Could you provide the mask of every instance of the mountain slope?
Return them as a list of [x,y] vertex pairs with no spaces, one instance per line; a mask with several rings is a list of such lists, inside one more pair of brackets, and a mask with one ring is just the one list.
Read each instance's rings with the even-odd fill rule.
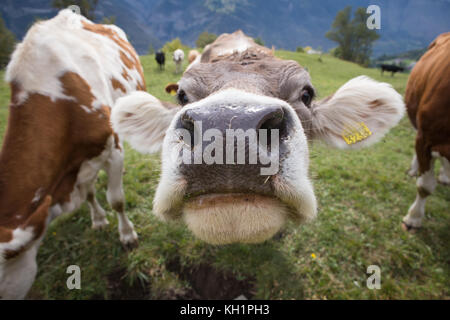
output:
[[[308,0],[302,1],[292,0],[120,0],[100,0],[95,14],[99,22],[103,17],[116,16],[116,23],[125,30],[133,44],[141,54],[147,52],[150,44],[157,48],[166,42],[176,37],[180,37],[184,43],[193,46],[199,34],[204,30],[215,33],[232,32],[239,29],[254,37],[261,37],[266,45],[293,50],[298,46],[310,46],[327,50],[336,45],[324,37],[329,29],[338,11],[350,4],[353,8],[366,7],[371,4],[378,4],[381,9],[381,30],[378,31],[381,37],[374,45],[374,56],[396,53],[425,47],[439,34],[450,30],[450,0],[399,0],[395,1],[383,0],[348,0],[344,1],[324,0],[320,1]],[[45,18],[53,16],[57,11],[50,7],[51,0],[22,1],[2,0],[0,11],[8,26],[20,40],[36,17]]]

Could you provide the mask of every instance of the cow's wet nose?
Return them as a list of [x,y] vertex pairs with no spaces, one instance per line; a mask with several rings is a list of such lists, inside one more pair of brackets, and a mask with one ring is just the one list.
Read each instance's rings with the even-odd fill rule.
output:
[[261,129],[271,130],[276,129],[284,131],[285,122],[284,121],[284,112],[282,106],[272,106],[220,106],[196,108],[188,109],[181,115],[177,124],[177,129],[185,129],[193,136],[196,134],[201,134],[210,129],[214,129],[218,130],[225,135],[227,130],[235,130],[240,129],[244,131],[253,130],[257,133]]
[[[284,156],[285,146],[283,141],[290,123],[289,113],[280,105],[231,105],[201,105],[187,108],[179,117],[176,123],[176,129],[181,129],[190,134],[190,148],[183,149],[182,155],[183,160],[179,167],[181,173],[188,183],[187,193],[191,195],[207,193],[220,193],[224,192],[270,194],[271,187],[267,180],[267,175],[275,175],[279,169],[279,159]],[[180,134],[185,145],[189,145],[189,141],[185,139],[186,135]]]

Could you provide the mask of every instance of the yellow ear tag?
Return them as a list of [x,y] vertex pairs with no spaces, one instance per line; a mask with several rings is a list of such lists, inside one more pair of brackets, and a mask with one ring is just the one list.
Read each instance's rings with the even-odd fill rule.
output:
[[362,122],[360,122],[355,126],[349,127],[351,126],[346,126],[343,131],[342,136],[346,143],[349,145],[356,143],[365,139],[369,137],[372,133],[368,127]]
[[170,93],[172,96],[175,96],[177,92],[175,91],[177,90],[171,90]]

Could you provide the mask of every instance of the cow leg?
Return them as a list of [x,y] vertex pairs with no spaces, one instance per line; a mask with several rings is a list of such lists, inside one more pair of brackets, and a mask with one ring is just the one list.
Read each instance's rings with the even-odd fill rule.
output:
[[108,202],[115,211],[117,211],[118,217],[118,227],[120,236],[120,240],[125,247],[130,249],[138,246],[138,238],[131,221],[127,217],[124,211],[125,201],[122,178],[123,170],[123,153],[119,148],[113,147],[111,155],[106,165],[106,171],[108,175],[107,196]]
[[407,171],[408,175],[410,175],[412,177],[417,176],[418,172],[419,165],[418,164],[417,155],[415,154],[412,160],[411,165],[409,171]]
[[90,209],[90,213],[92,222],[92,228],[95,229],[99,229],[104,227],[109,224],[108,220],[107,220],[105,211],[104,210],[99,204],[95,196],[96,191],[95,188],[95,180],[89,187],[88,191],[87,198],[88,205]]
[[438,178],[438,182],[444,185],[450,185],[450,162],[446,157],[442,156],[440,157],[441,165],[440,172]]
[[424,171],[422,170],[422,166],[419,159],[419,168],[421,173],[416,182],[417,188],[417,193],[416,198],[414,202],[409,209],[407,215],[403,219],[403,228],[408,231],[412,229],[416,229],[421,227],[423,218],[425,214],[425,207],[426,199],[429,195],[433,193],[437,183],[434,173],[434,158],[430,157],[426,157],[425,161],[428,160],[428,170]]

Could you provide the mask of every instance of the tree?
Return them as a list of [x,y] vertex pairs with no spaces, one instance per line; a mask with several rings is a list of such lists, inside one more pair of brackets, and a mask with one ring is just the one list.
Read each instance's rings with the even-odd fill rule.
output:
[[0,69],[3,69],[8,63],[9,62],[11,53],[13,52],[16,40],[15,37],[12,32],[8,29],[7,28],[1,16],[0,17]]
[[163,52],[169,53],[173,52],[178,49],[181,49],[185,51],[189,49],[187,46],[183,45],[180,39],[178,38],[176,38],[169,42],[165,43],[162,49]]
[[259,37],[255,38],[254,37],[254,42],[259,45],[264,46],[264,41]]
[[355,62],[364,65],[368,65],[370,60],[370,56],[372,52],[372,43],[378,39],[379,37],[375,30],[368,29],[366,25],[367,16],[365,8],[358,8],[356,11],[353,19],[351,19],[352,8],[348,6],[339,12],[338,12],[332,26],[331,30],[326,33],[327,38],[337,43],[338,47],[334,51],[334,55],[342,59]]
[[111,16],[107,17],[103,17],[102,22],[100,23],[105,24],[115,24],[116,20],[116,16]]
[[151,55],[155,53],[155,50],[153,44],[151,44],[149,45],[148,54]]
[[55,8],[59,9],[63,9],[67,8],[72,5],[76,5],[80,8],[81,14],[90,20],[94,21],[95,20],[95,16],[94,12],[96,8],[98,1],[99,0],[52,0],[52,6]]
[[196,42],[197,49],[198,48],[203,48],[207,45],[215,41],[218,35],[204,31],[199,36]]

